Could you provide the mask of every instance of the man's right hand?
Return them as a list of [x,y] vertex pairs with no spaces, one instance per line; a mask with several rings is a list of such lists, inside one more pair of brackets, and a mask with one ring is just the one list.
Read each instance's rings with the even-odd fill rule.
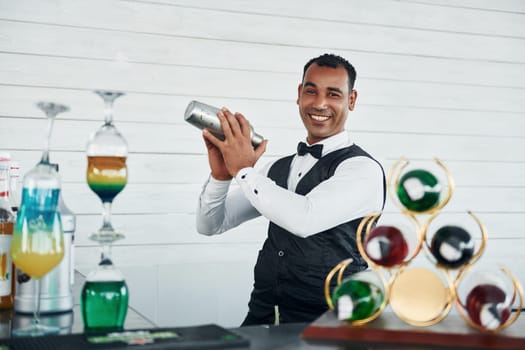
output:
[[[242,169],[248,167],[253,167],[257,161],[265,151],[268,141],[264,140],[254,149],[251,140],[251,129],[249,124],[245,117],[239,113],[232,114],[227,108],[223,107],[217,115],[221,123],[221,126],[224,133],[224,140],[219,139],[208,130],[204,128],[203,136],[207,142],[212,143],[208,146],[208,154],[212,149],[214,152],[210,160],[214,162],[211,165],[213,174],[214,169],[218,176],[224,177],[225,174],[229,174],[228,180],[235,176]],[[218,157],[220,155],[220,163]]]
[[227,169],[222,155],[219,149],[211,142],[204,135],[203,137],[208,153],[208,159],[211,171],[212,177],[217,180],[231,180],[232,178]]

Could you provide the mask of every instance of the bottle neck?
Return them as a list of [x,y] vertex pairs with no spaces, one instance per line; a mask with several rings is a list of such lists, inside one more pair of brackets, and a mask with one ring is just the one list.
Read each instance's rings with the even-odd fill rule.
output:
[[17,212],[19,207],[20,197],[17,187],[18,183],[18,176],[13,176],[11,172],[10,177],[9,184],[10,188],[9,193],[9,198],[11,202],[11,207],[14,212]]
[[[9,182],[8,171],[3,169],[0,169],[0,206],[3,210],[7,210],[10,212],[12,211],[10,203],[9,192]],[[0,220],[4,220],[1,217]]]
[[10,188],[8,170],[6,169],[0,169],[0,197],[5,198],[9,197],[9,192]]

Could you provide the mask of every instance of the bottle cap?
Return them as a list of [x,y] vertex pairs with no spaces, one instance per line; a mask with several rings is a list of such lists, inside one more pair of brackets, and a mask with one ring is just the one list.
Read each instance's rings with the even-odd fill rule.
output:
[[0,152],[0,169],[3,170],[9,170],[10,168],[10,157],[9,153],[6,153]]

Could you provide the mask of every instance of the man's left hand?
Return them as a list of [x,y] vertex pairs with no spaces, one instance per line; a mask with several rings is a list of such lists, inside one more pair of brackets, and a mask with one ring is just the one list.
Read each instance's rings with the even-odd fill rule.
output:
[[223,157],[226,166],[231,176],[235,176],[241,169],[254,166],[256,162],[266,150],[267,140],[265,140],[255,148],[251,145],[251,129],[247,120],[241,113],[231,113],[228,109],[223,107],[218,114],[223,132],[225,137],[225,141],[222,141],[206,130],[203,134],[205,138],[219,149]]

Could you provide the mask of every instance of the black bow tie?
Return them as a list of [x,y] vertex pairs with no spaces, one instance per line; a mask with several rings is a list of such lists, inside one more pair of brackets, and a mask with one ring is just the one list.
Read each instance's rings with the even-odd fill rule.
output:
[[301,156],[305,155],[306,153],[310,153],[314,158],[320,159],[322,155],[322,153],[323,145],[319,144],[315,144],[309,147],[306,143],[302,142],[301,141],[298,145],[297,150],[298,155]]

